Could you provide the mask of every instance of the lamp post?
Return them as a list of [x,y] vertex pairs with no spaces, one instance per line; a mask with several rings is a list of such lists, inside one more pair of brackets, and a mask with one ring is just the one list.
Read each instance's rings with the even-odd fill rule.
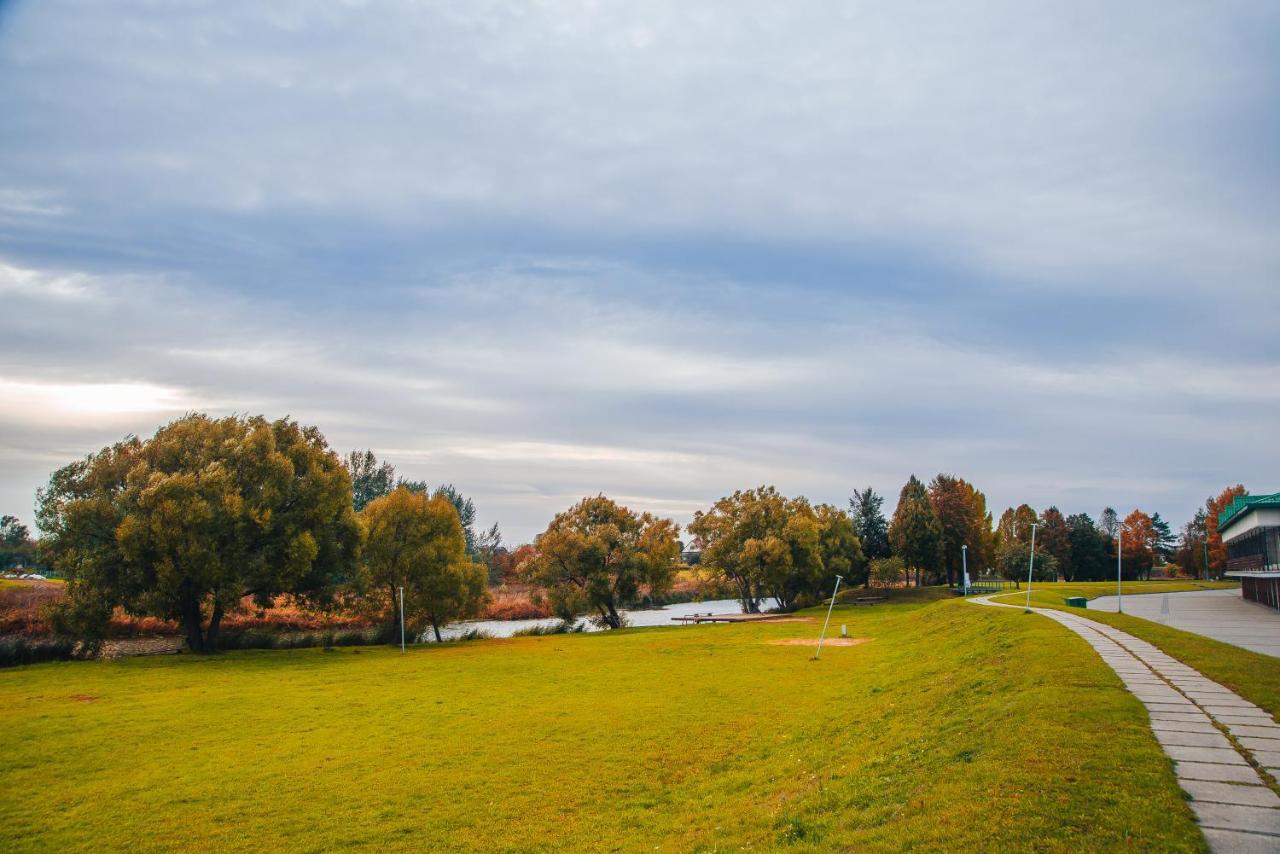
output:
[[1122,582],[1122,530],[1117,530],[1117,583],[1118,613],[1123,613]]
[[962,545],[962,566],[964,595],[967,596],[970,588],[969,578],[967,570],[967,544]]
[[1039,523],[1034,521],[1031,525],[1031,534],[1030,553],[1028,577],[1028,587],[1026,597],[1026,603],[1024,607],[1024,613],[1030,613],[1030,609],[1029,605],[1032,586],[1032,579],[1034,563],[1034,553],[1036,529]]
[[404,588],[400,585],[399,590],[400,631],[402,653],[405,653],[405,635],[404,612]]

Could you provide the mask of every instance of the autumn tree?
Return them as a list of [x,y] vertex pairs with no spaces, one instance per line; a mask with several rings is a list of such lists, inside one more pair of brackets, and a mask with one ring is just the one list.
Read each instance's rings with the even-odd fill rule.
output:
[[1209,564],[1211,577],[1220,577],[1226,571],[1227,551],[1218,529],[1219,516],[1236,498],[1248,495],[1248,491],[1240,483],[1223,490],[1218,496],[1207,499],[1205,509],[1206,517],[1205,521],[1209,548]]
[[1136,508],[1124,520],[1119,531],[1122,545],[1122,561],[1125,577],[1136,578],[1149,578],[1154,562],[1158,537],[1152,523],[1152,517]]
[[145,442],[133,436],[54,472],[47,487],[38,492],[38,524],[46,536],[42,545],[53,567],[67,576],[68,607],[83,618],[86,630],[100,630],[115,606],[130,613],[180,621],[192,652],[216,652],[221,619],[250,596],[258,608],[270,608],[281,594],[321,599],[354,564],[360,542],[360,528],[353,510],[349,474],[318,430],[284,419],[269,422],[264,417],[214,419],[195,413],[170,423]]
[[1184,569],[1196,578],[1207,579],[1209,566],[1206,560],[1207,515],[1205,509],[1201,507],[1192,518],[1185,524],[1180,533],[1177,554],[1177,561]]
[[1066,519],[1056,506],[1051,506],[1041,514],[1038,531],[1039,540],[1043,545],[1044,551],[1054,557],[1058,566],[1058,570],[1067,582],[1074,579],[1074,569],[1071,559],[1070,529]]
[[677,538],[680,528],[673,522],[648,513],[638,514],[602,495],[583,500],[555,517],[546,530],[535,538],[534,553],[521,563],[519,573],[545,590],[558,614],[568,620],[585,611],[597,612],[599,623],[610,629],[624,626],[619,610],[627,602],[635,600],[643,588],[653,595],[669,590],[680,555]]
[[429,622],[437,641],[441,640],[440,628],[450,622],[479,615],[487,599],[487,568],[473,562],[467,553],[464,533],[454,505],[444,496],[429,497],[401,487],[370,502],[359,515],[367,537],[361,561],[361,591],[375,603],[389,625],[397,623],[399,591],[403,588],[405,623],[419,625]]
[[1002,514],[996,527],[996,541],[998,545],[1005,545],[1013,543],[1027,543],[1030,538],[1032,524],[1038,522],[1038,513],[1029,505],[1024,503],[1015,508],[1007,508]]
[[906,568],[901,558],[895,556],[887,558],[880,558],[870,561],[869,576],[872,583],[882,587],[895,587],[903,581],[907,573]]
[[855,586],[868,581],[867,562],[852,517],[841,509],[827,504],[821,504],[814,508],[818,524],[819,548],[822,565],[822,572],[815,589],[804,592],[813,594],[818,598],[826,598],[828,591],[833,591],[836,575],[842,576],[846,585]]
[[989,561],[988,546],[991,539],[991,518],[987,511],[985,496],[965,480],[951,475],[938,474],[929,485],[928,498],[938,519],[941,537],[941,562],[947,584],[954,585],[960,580],[964,559],[961,553],[962,547],[968,546],[968,559],[974,568],[974,575]]
[[888,557],[891,553],[888,537],[888,522],[883,512],[884,498],[876,493],[871,486],[856,492],[849,500],[851,517],[865,557],[870,560]]
[[817,595],[823,576],[821,525],[815,512],[804,498],[788,499],[771,486],[763,486],[756,489],[739,491],[716,502],[709,511],[697,513],[688,530],[703,543],[701,565],[717,572],[736,587],[743,611],[757,614],[762,599],[774,597],[783,609],[793,606],[797,597],[807,592]]
[[939,571],[942,545],[942,533],[940,521],[930,501],[926,486],[913,474],[902,489],[889,529],[889,540],[895,554],[903,559],[908,571],[915,570],[917,587],[921,584],[923,575],[932,579]]

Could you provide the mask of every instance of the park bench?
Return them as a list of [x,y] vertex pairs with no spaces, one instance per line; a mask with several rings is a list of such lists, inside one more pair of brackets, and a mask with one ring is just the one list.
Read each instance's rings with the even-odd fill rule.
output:
[[874,605],[878,602],[886,600],[886,597],[880,596],[865,596],[861,597],[858,597],[853,600],[853,605],[865,605],[869,606]]

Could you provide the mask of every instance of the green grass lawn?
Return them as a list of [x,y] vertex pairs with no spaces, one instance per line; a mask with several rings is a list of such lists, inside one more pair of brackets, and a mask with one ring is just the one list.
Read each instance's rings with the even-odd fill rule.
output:
[[[1089,599],[1116,594],[1115,582],[1093,583],[1064,583],[1033,585],[1031,602],[1033,606],[1054,608],[1072,612],[1120,629],[1157,646],[1169,654],[1280,718],[1280,659],[1134,616],[1066,607],[1065,600],[1067,596],[1083,596]],[[1236,582],[1154,582],[1125,582],[1123,590],[1124,595],[1236,587]],[[1021,595],[994,596],[997,601],[1018,605],[1024,601],[1025,592]]]
[[894,604],[837,607],[832,623],[870,641],[855,647],[827,647],[816,664],[808,647],[772,645],[768,640],[816,636],[819,622],[681,627],[419,647],[403,655],[391,649],[302,650],[47,664],[0,671],[0,847],[10,851],[65,849],[233,849],[710,850],[716,848],[869,849],[1203,850],[1203,842],[1138,702],[1083,640],[1047,619],[934,598],[922,590]]

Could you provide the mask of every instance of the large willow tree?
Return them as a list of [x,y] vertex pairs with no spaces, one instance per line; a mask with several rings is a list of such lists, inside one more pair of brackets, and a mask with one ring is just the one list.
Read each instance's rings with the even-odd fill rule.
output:
[[[759,612],[762,599],[775,598],[784,610],[830,593],[837,572],[848,577],[863,563],[861,548],[849,517],[833,508],[823,508],[820,516],[804,498],[787,498],[770,485],[720,498],[708,512],[699,511],[687,529],[703,543],[701,565],[718,572],[736,587],[742,607],[747,613]],[[824,556],[833,564],[829,573],[825,567]]]
[[248,597],[265,609],[281,594],[320,598],[353,567],[360,543],[360,530],[352,505],[350,477],[319,431],[284,419],[271,422],[260,416],[216,419],[194,413],[168,424],[147,441],[131,437],[56,471],[38,495],[38,523],[46,535],[41,545],[55,568],[67,575],[70,606],[87,627],[101,628],[112,609],[180,621],[192,652],[215,652],[221,618]]
[[610,629],[624,626],[619,610],[644,589],[655,595],[670,589],[680,552],[677,524],[668,519],[658,518],[649,513],[638,514],[602,495],[585,499],[554,518],[545,532],[536,536],[533,554],[523,561],[518,572],[547,591],[557,613],[566,618],[585,612],[596,612],[600,624]]
[[404,592],[405,618],[416,623],[429,622],[438,642],[441,638],[440,627],[450,622],[479,614],[487,598],[486,567],[473,562],[467,553],[464,530],[455,507],[447,494],[428,495],[413,491],[402,485],[388,494],[370,501],[359,514],[367,535],[361,562],[361,587],[372,604],[381,609],[388,623],[395,624],[400,591]]

